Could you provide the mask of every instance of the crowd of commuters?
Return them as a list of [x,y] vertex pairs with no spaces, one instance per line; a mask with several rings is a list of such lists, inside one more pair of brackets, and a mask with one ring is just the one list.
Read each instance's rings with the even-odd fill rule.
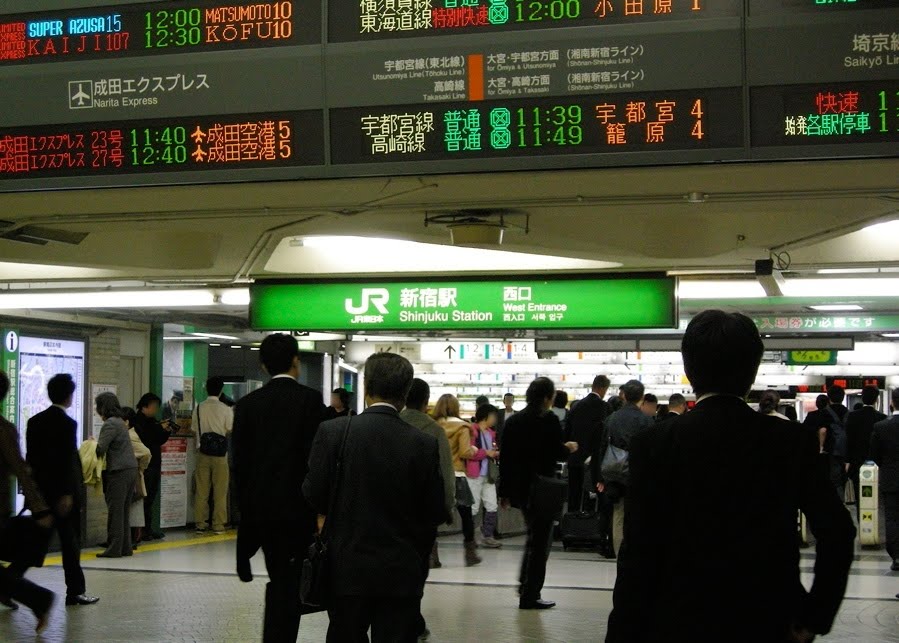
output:
[[[319,392],[301,384],[298,345],[291,335],[272,334],[260,345],[261,362],[272,380],[231,407],[223,401],[224,381],[213,377],[205,384],[209,398],[193,409],[192,426],[197,443],[196,529],[223,532],[227,519],[229,437],[240,513],[236,571],[243,582],[253,581],[251,558],[261,549],[268,574],[262,630],[264,641],[296,641],[303,613],[317,608],[300,600],[311,566],[305,561],[318,537],[327,544],[329,641],[417,641],[430,635],[420,607],[430,569],[442,566],[437,547],[437,527],[458,522],[463,535],[465,566],[482,563],[478,548],[497,548],[500,507],[520,508],[528,531],[518,579],[519,608],[544,611],[556,605],[542,595],[555,524],[563,511],[584,511],[587,499],[595,500],[602,536],[600,552],[619,561],[606,641],[613,643],[663,641],[809,641],[829,631],[843,597],[854,552],[855,528],[841,495],[848,480],[859,495],[859,471],[868,460],[878,463],[892,569],[899,572],[899,389],[892,391],[893,417],[877,412],[878,388],[864,388],[861,409],[848,411],[843,389],[831,387],[802,425],[789,419],[776,391],[763,392],[756,413],[746,402],[764,350],[754,322],[741,315],[708,310],[692,319],[683,339],[684,368],[698,400],[690,412],[685,396],[673,393],[665,406],[637,380],[627,381],[609,400],[610,379],[597,375],[589,395],[571,405],[550,379],[538,376],[527,388],[524,408],[516,411],[514,396],[505,395],[502,410],[479,398],[473,418],[463,419],[459,398],[443,394],[430,413],[430,389],[404,357],[389,352],[372,355],[364,366],[365,412],[355,415],[348,391],[336,389],[327,408]],[[79,560],[81,465],[75,448],[77,427],[65,412],[75,392],[71,376],[56,376],[49,384],[51,407],[27,423],[28,463],[21,459],[16,428],[0,418],[0,540],[9,517],[7,475],[17,476],[37,528],[59,532],[69,605],[88,605],[100,600],[87,594]],[[152,521],[143,513],[157,495],[160,447],[177,428],[178,394],[167,402],[168,418],[159,423],[160,398],[148,393],[131,412],[110,392],[95,399],[95,411],[104,421],[94,450],[106,460],[105,483],[109,537],[102,557],[131,556],[140,517],[153,538]],[[44,628],[54,594],[24,579],[29,564],[21,559],[0,572],[0,603],[28,605]],[[809,590],[800,583],[796,517],[801,510],[816,537],[815,578]],[[10,385],[0,372],[0,400]],[[567,462],[567,487],[560,474],[559,462]]]

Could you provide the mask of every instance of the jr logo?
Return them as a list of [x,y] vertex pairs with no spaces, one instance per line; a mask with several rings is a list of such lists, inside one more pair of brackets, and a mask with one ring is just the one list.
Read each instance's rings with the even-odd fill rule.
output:
[[389,290],[382,288],[363,288],[361,294],[362,300],[360,306],[355,306],[352,299],[349,298],[345,300],[345,308],[348,313],[356,315],[363,315],[369,312],[371,306],[374,306],[380,314],[384,315],[388,314],[388,310],[386,306],[390,298]]

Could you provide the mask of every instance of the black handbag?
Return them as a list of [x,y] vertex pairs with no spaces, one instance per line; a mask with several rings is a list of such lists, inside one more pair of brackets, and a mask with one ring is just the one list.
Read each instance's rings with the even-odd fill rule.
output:
[[319,534],[315,535],[313,543],[308,550],[308,554],[302,565],[300,577],[300,600],[302,613],[306,614],[327,610],[331,601],[331,575],[328,536],[332,522],[342,475],[342,466],[352,417],[348,415],[345,434],[342,441],[335,469],[334,486],[330,497],[328,509],[324,525]]
[[565,502],[568,496],[568,485],[567,481],[554,477],[537,475],[533,484],[528,508],[528,512],[535,518],[557,521],[561,520]]
[[40,526],[32,516],[28,516],[20,514],[7,520],[0,532],[0,560],[20,563],[28,568],[43,567],[45,558],[48,551],[51,531]]
[[202,433],[200,415],[200,408],[198,404],[197,409],[198,431],[200,438],[200,444],[199,449],[202,454],[213,457],[223,457],[227,455],[228,449],[228,442],[226,437],[217,433]]

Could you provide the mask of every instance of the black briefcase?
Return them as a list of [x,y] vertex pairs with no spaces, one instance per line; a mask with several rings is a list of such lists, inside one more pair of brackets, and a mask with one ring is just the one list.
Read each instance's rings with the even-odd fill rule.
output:
[[51,531],[38,525],[32,516],[20,515],[8,519],[0,532],[0,560],[20,563],[30,568],[37,567],[43,567],[45,558],[48,550]]

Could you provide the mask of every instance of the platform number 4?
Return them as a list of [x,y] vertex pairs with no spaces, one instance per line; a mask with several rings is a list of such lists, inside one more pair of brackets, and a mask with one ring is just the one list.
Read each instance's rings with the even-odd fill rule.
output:
[[691,132],[691,136],[700,141],[704,138],[705,135],[703,129],[703,119],[704,113],[701,99],[697,99],[694,103],[691,113],[696,119],[696,121]]

